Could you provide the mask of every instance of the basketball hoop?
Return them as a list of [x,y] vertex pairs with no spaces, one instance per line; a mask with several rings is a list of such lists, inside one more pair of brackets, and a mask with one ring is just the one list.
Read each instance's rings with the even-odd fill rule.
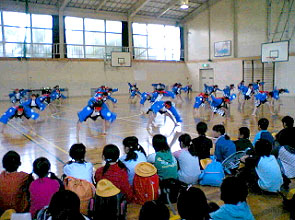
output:
[[276,58],[277,57],[266,57],[267,61],[267,63],[270,63],[275,62]]

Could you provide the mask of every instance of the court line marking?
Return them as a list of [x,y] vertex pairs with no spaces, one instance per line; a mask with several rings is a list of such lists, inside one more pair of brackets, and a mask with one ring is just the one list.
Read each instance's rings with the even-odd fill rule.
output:
[[46,152],[57,160],[63,164],[65,164],[61,159],[54,154],[49,151],[42,146],[42,144],[31,136],[27,134],[26,134],[12,124],[10,123],[7,124],[15,130],[17,131],[17,132],[21,134],[26,138],[37,145],[39,148]]
[[[29,130],[31,132],[38,137],[47,143],[51,145],[55,148],[59,150],[67,155],[68,155],[68,152],[63,149],[55,144],[49,141],[45,138],[42,136],[38,134],[34,131],[33,130]],[[23,125],[19,124],[17,124],[23,128],[23,129],[27,130],[29,129],[25,128]]]

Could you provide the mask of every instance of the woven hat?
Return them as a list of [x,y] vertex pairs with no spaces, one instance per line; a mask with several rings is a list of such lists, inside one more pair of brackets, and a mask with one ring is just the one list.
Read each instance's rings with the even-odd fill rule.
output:
[[97,183],[96,192],[97,195],[103,197],[110,197],[116,195],[120,193],[120,189],[117,188],[113,183],[106,179],[102,179]]
[[157,173],[157,171],[156,167],[151,164],[151,163],[146,162],[142,162],[138,164],[137,164],[135,168],[135,173],[139,176],[144,177],[148,177],[153,175]]
[[1,215],[0,220],[10,220],[12,215],[12,214],[16,212],[14,209],[9,209],[7,210]]

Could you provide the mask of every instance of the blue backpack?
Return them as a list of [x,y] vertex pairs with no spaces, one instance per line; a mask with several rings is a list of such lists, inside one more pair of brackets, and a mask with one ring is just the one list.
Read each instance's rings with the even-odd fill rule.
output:
[[221,163],[216,161],[215,156],[211,157],[212,161],[210,164],[208,164],[199,177],[199,184],[202,185],[216,186],[220,186],[225,176],[222,164]]

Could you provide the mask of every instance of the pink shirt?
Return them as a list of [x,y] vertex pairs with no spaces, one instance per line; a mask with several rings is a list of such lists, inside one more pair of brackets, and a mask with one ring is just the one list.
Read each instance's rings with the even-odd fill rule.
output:
[[45,206],[48,206],[53,195],[55,193],[59,190],[60,186],[58,181],[47,177],[43,178],[41,178],[36,180],[31,183],[29,188],[31,201],[30,213],[34,216],[35,216],[36,212],[40,210]]

